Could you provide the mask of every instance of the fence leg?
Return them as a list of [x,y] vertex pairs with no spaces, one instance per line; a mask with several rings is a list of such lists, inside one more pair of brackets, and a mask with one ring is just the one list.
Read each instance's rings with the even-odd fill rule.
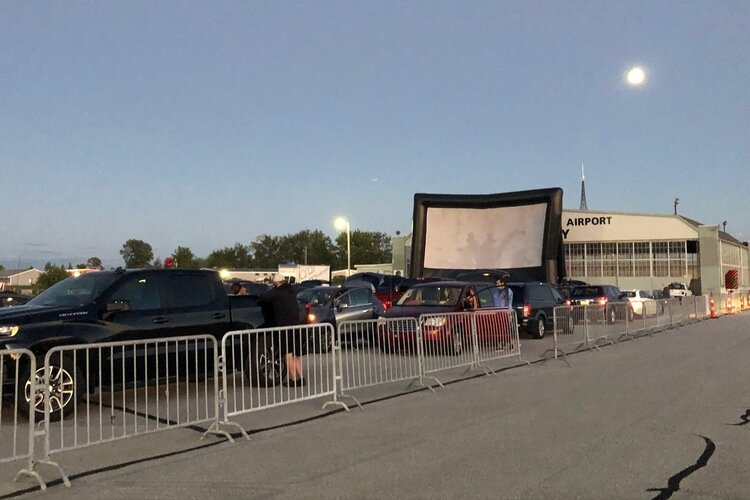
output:
[[350,412],[350,407],[338,399],[345,397],[352,399],[361,410],[362,407],[358,399],[350,395],[344,394],[342,388],[343,373],[341,349],[340,334],[337,326],[336,338],[335,342],[331,350],[333,370],[333,399],[324,403],[320,409],[323,410],[330,406],[337,406],[343,408],[345,411]]

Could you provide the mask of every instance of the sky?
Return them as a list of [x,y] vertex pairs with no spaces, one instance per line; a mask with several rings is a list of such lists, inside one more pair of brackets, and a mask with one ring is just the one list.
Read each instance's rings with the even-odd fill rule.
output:
[[[283,235],[316,228],[335,238],[334,217],[348,216],[352,230],[409,233],[415,193],[484,194],[561,186],[565,208],[579,208],[581,165],[585,165],[587,202],[590,210],[672,214],[674,197],[679,197],[679,213],[708,225],[727,221],[727,232],[744,241],[750,237],[750,2],[740,1],[366,1],[3,1],[0,10],[0,264],[8,268],[84,262],[95,255],[109,267],[123,264],[118,251],[129,238],[147,241],[161,259],[184,245],[200,257],[237,242],[249,244],[262,234]],[[638,88],[626,84],[625,73],[635,64],[644,67],[647,80]]]

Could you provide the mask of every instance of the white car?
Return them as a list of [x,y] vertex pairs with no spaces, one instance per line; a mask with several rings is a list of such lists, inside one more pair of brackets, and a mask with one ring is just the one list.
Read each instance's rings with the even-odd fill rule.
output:
[[657,301],[652,297],[651,293],[645,290],[636,289],[634,290],[623,290],[622,293],[628,300],[631,304],[634,315],[643,316],[644,312],[648,316],[657,314]]

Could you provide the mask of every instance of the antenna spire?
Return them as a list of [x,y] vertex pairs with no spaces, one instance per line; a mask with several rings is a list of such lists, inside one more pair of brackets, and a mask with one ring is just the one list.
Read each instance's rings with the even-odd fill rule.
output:
[[585,190],[585,177],[584,166],[582,162],[581,171],[581,191],[580,206],[580,210],[588,210],[587,205]]

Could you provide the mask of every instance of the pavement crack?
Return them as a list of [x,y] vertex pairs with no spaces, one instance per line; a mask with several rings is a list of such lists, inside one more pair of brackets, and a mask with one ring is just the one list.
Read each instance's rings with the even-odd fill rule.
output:
[[748,409],[744,414],[739,417],[742,421],[742,422],[730,424],[728,425],[736,426],[740,426],[747,425],[750,421],[750,409]]
[[682,470],[668,479],[668,483],[666,488],[650,488],[645,491],[658,492],[660,493],[652,499],[655,500],[665,500],[669,498],[676,492],[680,490],[680,485],[681,481],[699,469],[705,467],[716,449],[715,443],[710,439],[704,436],[700,436],[706,444],[705,448],[703,452],[694,464]]

